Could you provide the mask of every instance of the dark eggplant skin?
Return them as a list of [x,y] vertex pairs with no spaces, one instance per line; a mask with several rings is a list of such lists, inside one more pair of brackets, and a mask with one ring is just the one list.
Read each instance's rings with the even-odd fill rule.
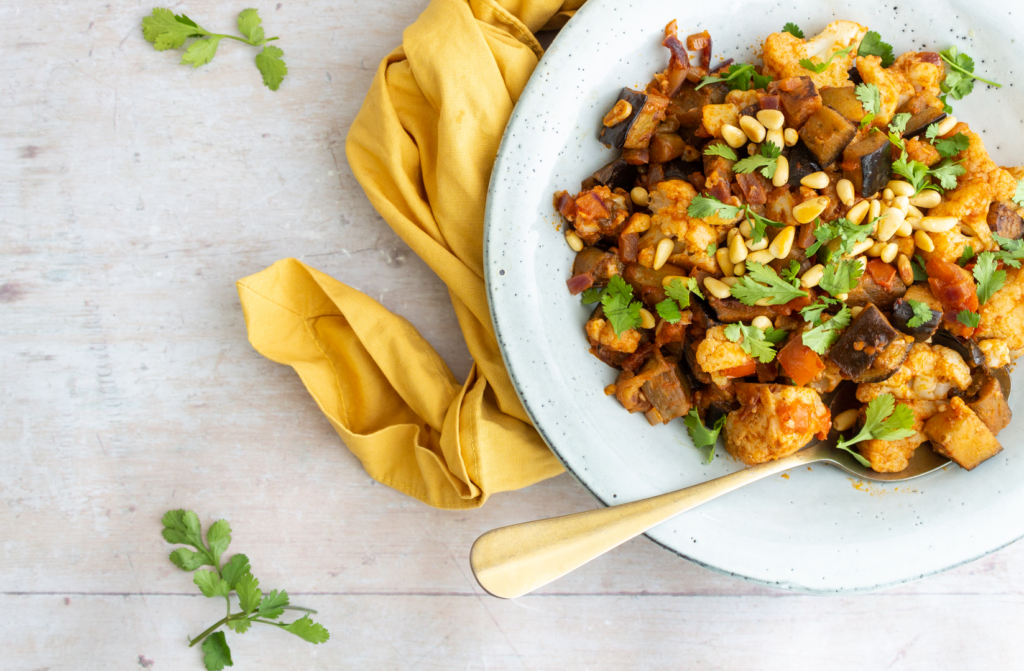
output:
[[873,131],[859,141],[850,144],[844,151],[841,165],[844,177],[852,182],[856,193],[866,197],[873,195],[885,187],[892,175],[892,144],[884,133]]
[[913,115],[908,121],[903,136],[905,138],[915,137],[925,132],[928,126],[934,123],[937,123],[945,119],[947,115],[942,108],[937,108],[929,107]]
[[854,85],[839,87],[825,87],[820,90],[823,104],[833,108],[851,121],[859,124],[866,115],[861,102],[856,96]]
[[838,367],[844,379],[857,379],[866,373],[880,353],[888,347],[900,335],[892,326],[881,311],[871,303],[860,314],[829,351],[828,356]]
[[845,149],[853,140],[857,133],[857,125],[832,108],[824,105],[809,117],[799,132],[800,138],[822,166],[827,167],[837,162],[842,156]]
[[790,171],[787,185],[794,188],[798,188],[803,177],[822,170],[821,166],[813,155],[803,142],[799,142],[789,150],[788,160]]
[[676,159],[663,165],[664,173],[664,180],[687,180],[689,176],[695,172],[702,172],[702,164],[696,161],[692,162],[687,162],[680,159]]
[[986,363],[984,354],[973,339],[969,338],[962,338],[954,335],[943,329],[938,331],[933,337],[933,343],[952,349],[962,356],[965,362],[972,368],[982,366]]
[[897,338],[881,353],[875,359],[871,366],[861,375],[852,380],[856,383],[877,383],[885,381],[897,373],[908,356],[914,343],[902,338]]
[[987,218],[987,222],[992,232],[1005,238],[1016,240],[1024,238],[1024,221],[1010,204],[1000,202],[991,205]]
[[903,333],[913,337],[916,342],[925,342],[935,334],[941,322],[942,313],[931,309],[931,318],[918,326],[912,327],[907,324],[914,316],[913,308],[908,301],[901,298],[895,304],[893,308],[891,322],[894,327]]
[[631,113],[625,120],[611,127],[602,126],[599,136],[599,140],[608,147],[623,148],[630,130],[639,117],[648,99],[648,94],[625,87],[621,91],[616,101],[625,100],[631,105]]
[[581,191],[590,190],[599,185],[607,186],[609,189],[622,188],[629,191],[634,186],[637,174],[637,166],[628,164],[620,157],[602,167],[581,183]]

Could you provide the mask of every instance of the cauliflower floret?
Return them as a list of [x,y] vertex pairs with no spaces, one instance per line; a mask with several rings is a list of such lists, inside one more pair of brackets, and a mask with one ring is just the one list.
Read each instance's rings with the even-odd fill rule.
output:
[[887,380],[877,383],[862,383],[857,388],[857,400],[866,403],[881,395],[888,393],[897,399],[944,400],[951,389],[965,390],[971,383],[970,369],[959,354],[953,350],[942,346],[919,343],[913,345],[906,360],[895,375]]
[[872,123],[875,127],[883,129],[887,127],[899,107],[909,100],[915,93],[914,87],[900,70],[882,68],[880,58],[876,56],[857,57],[857,69],[864,83],[876,85],[880,92],[880,111],[876,116]]
[[696,361],[703,371],[710,374],[714,383],[721,388],[727,386],[730,380],[719,372],[753,363],[753,358],[744,351],[739,343],[728,340],[725,335],[725,326],[716,326],[706,332],[706,337],[698,346],[696,353]]
[[1024,347],[1024,273],[1016,269],[1006,267],[1007,277],[1004,286],[994,293],[980,308],[980,326],[975,332],[975,337],[979,340],[998,338],[1004,340],[1013,358],[1020,356]]
[[652,225],[651,230],[658,229],[665,235],[670,235],[681,239],[685,234],[690,220],[688,209],[693,199],[697,194],[695,188],[688,182],[681,180],[668,180],[659,183],[655,189],[650,192],[649,203],[652,214]]
[[702,109],[702,122],[705,130],[714,138],[722,138],[722,127],[727,124],[737,126],[741,109],[738,105],[726,102],[721,104],[711,104],[705,105]]
[[936,96],[940,95],[940,84],[945,76],[945,69],[939,56],[933,52],[920,52],[908,51],[898,57],[890,68],[901,71],[917,92],[926,91]]
[[913,300],[924,303],[934,310],[941,312],[943,309],[940,301],[932,292],[928,283],[924,282],[918,282],[909,287],[903,297],[906,301]]
[[831,416],[817,392],[808,388],[768,384],[736,383],[737,400],[741,403],[741,408],[729,413],[725,427],[725,444],[728,452],[748,465],[755,465],[787,456],[805,446],[815,434],[824,439],[831,427]]
[[899,472],[907,468],[909,459],[913,454],[917,447],[927,440],[923,430],[925,422],[940,411],[944,404],[938,401],[920,400],[902,401],[902,403],[910,408],[914,415],[914,422],[911,428],[917,432],[913,436],[900,440],[893,441],[869,440],[858,444],[857,448],[861,455],[869,460],[872,470],[879,472]]
[[999,368],[1008,365],[1011,361],[1011,355],[1008,347],[1003,340],[995,339],[989,339],[978,342],[978,346],[984,355],[986,364],[989,368]]
[[787,32],[773,33],[763,42],[764,75],[772,75],[776,79],[809,76],[817,88],[845,86],[849,81],[848,72],[855,57],[856,47],[845,55],[835,57],[829,67],[821,73],[815,73],[800,65],[799,61],[806,58],[817,64],[824,63],[836,52],[844,49],[853,44],[859,45],[869,28],[850,21],[833,21],[821,33],[805,42]]
[[610,349],[622,352],[631,353],[635,352],[639,344],[641,334],[635,329],[629,329],[617,335],[609,322],[603,319],[592,319],[586,323],[586,332],[593,345],[602,345]]
[[[988,249],[988,245],[983,238],[964,235],[958,228],[953,228],[948,231],[929,233],[935,247],[932,252],[918,251],[927,260],[936,257],[949,262],[956,262],[961,256],[966,247],[970,246],[978,252]],[[987,238],[991,239],[990,233]]]
[[937,149],[930,143],[915,137],[909,139],[906,143],[908,158],[911,160],[917,161],[930,167],[939,162],[942,158]]

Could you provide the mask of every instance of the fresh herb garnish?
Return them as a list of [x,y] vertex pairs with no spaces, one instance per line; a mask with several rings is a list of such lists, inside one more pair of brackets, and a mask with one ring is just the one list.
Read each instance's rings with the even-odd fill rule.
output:
[[731,160],[736,161],[738,158],[734,150],[725,143],[719,144],[712,144],[706,147],[703,153],[704,155],[713,156],[719,156]]
[[999,244],[1002,249],[994,253],[998,259],[1005,264],[1018,269],[1021,267],[1021,260],[1024,260],[1024,240],[1014,240],[1005,238],[997,234],[993,234],[993,239]]
[[600,301],[604,309],[604,314],[618,338],[625,331],[637,328],[641,322],[640,312],[643,303],[633,301],[633,289],[620,275],[613,275],[603,292]]
[[838,238],[840,242],[837,248],[833,251],[829,250],[826,261],[834,255],[845,255],[850,253],[856,244],[867,239],[871,233],[875,221],[858,225],[845,218],[839,218],[830,222],[822,222],[818,221],[814,233],[816,240],[806,251],[806,257],[812,257],[822,245]]
[[721,218],[734,220],[741,215],[745,215],[750,223],[751,227],[751,236],[754,243],[758,243],[765,236],[766,226],[783,227],[785,224],[768,219],[754,212],[748,205],[736,206],[726,204],[713,197],[697,195],[692,200],[688,210],[688,216],[701,219],[716,215]]
[[895,59],[892,45],[882,41],[879,33],[875,31],[868,31],[862,40],[858,49],[857,56],[861,57],[866,56],[879,56],[881,59],[881,64],[883,68],[889,68],[893,63]]
[[711,463],[715,455],[715,447],[719,434],[723,427],[728,417],[724,414],[720,416],[711,429],[705,427],[698,414],[696,408],[692,408],[688,414],[683,418],[683,422],[687,429],[689,435],[698,449],[702,449],[710,447],[707,462]]
[[973,91],[974,79],[1001,89],[1002,85],[974,74],[975,61],[965,54],[959,53],[955,46],[939,52],[940,58],[948,64],[951,69],[940,86],[942,92],[952,96],[955,100],[959,100]]
[[837,56],[846,56],[852,51],[855,45],[852,44],[844,49],[832,53],[828,60],[822,63],[818,64],[813,63],[811,60],[806,58],[799,61],[800,66],[815,73],[819,74],[827,70]]
[[926,271],[926,263],[920,255],[915,255],[911,262],[915,282],[924,281],[928,280],[929,277]]
[[977,283],[976,293],[980,303],[984,304],[989,298],[1005,284],[1007,274],[1005,270],[998,270],[996,254],[991,252],[982,252],[977,258],[973,271],[973,275]]
[[734,173],[750,173],[759,169],[762,175],[769,180],[774,177],[777,167],[777,159],[781,153],[781,148],[771,142],[766,142],[760,145],[760,155],[756,154],[738,161],[733,167]]
[[675,324],[679,322],[682,318],[681,312],[676,302],[671,299],[666,299],[654,305],[659,316],[668,323]]
[[975,256],[975,253],[971,245],[966,245],[957,263],[962,267],[966,266]]
[[790,283],[780,278],[772,268],[756,262],[747,262],[747,272],[731,288],[731,294],[743,304],[751,306],[763,299],[770,305],[783,304],[795,299],[808,296],[807,292],[796,288]]
[[915,328],[927,322],[932,319],[933,313],[929,305],[923,302],[911,299],[907,301],[913,311],[913,317],[907,322],[907,326],[911,328]]
[[596,303],[600,300],[604,291],[604,287],[590,287],[582,292],[581,296],[582,304],[585,305]]
[[737,342],[746,353],[756,358],[762,363],[769,363],[775,358],[776,354],[771,342],[766,340],[765,333],[759,328],[741,323],[734,323],[726,326],[724,333],[730,341]]
[[1013,202],[1020,207],[1024,207],[1024,180],[1019,180],[1015,188],[1015,192],[1012,198],[1012,202]]
[[675,277],[665,288],[665,293],[669,297],[655,305],[656,310],[661,317],[672,324],[678,323],[682,317],[681,310],[690,306],[690,294],[693,293],[703,299],[703,295],[700,291],[696,278],[687,278],[685,285],[681,279]]
[[839,295],[846,294],[856,287],[863,271],[860,263],[854,259],[843,259],[835,263],[831,263],[825,267],[823,277],[818,285],[834,297]]
[[897,113],[892,119],[888,127],[890,133],[901,137],[905,131],[907,123],[912,116],[910,113]]
[[794,259],[790,261],[787,268],[783,269],[781,272],[781,277],[797,287],[799,287],[799,281],[797,277],[800,269],[800,263]]
[[[816,353],[823,356],[828,350],[840,337],[840,332],[848,326],[852,319],[852,313],[849,307],[844,305],[839,312],[827,321],[820,321],[817,326],[802,334],[802,343]],[[820,311],[817,318],[821,320]]]
[[969,138],[962,133],[956,133],[953,137],[946,139],[937,139],[932,142],[939,154],[945,158],[951,158],[969,147]]
[[980,323],[980,314],[964,309],[957,314],[957,320],[964,325],[973,328],[977,328]]
[[805,321],[815,326],[822,324],[822,313],[826,310],[829,305],[839,305],[841,301],[823,296],[820,296],[816,302],[800,310],[801,315]]
[[957,177],[966,174],[966,169],[960,163],[948,158],[940,163],[934,168],[928,170],[928,174],[933,178],[938,179],[941,189],[946,190],[955,189],[957,186]]
[[881,97],[880,89],[874,84],[869,84],[863,83],[856,86],[855,91],[855,95],[861,103],[866,114],[860,123],[860,127],[863,128],[873,121],[881,109]]
[[[328,630],[311,620],[308,615],[317,611],[290,605],[287,592],[275,590],[265,595],[259,588],[259,581],[251,575],[249,559],[243,554],[234,554],[228,562],[222,564],[221,559],[231,540],[231,530],[226,520],[219,520],[207,528],[205,543],[200,522],[194,511],[172,510],[163,515],[163,537],[170,543],[191,546],[194,550],[182,547],[170,552],[170,561],[181,570],[193,571],[193,581],[207,598],[224,597],[227,603],[227,615],[190,642],[190,648],[202,642],[205,665],[209,671],[218,671],[232,664],[230,651],[223,632],[216,630],[225,625],[238,634],[246,633],[254,622],[273,625],[314,644],[326,642],[330,638]],[[288,624],[274,621],[286,610],[298,610],[306,613],[303,617]],[[238,595],[239,611],[232,614],[230,595],[233,590]],[[212,566],[213,570],[199,569],[204,566]]]
[[866,459],[849,449],[851,445],[867,440],[895,441],[911,437],[916,433],[912,428],[914,424],[914,415],[911,409],[905,404],[896,405],[892,394],[882,394],[868,403],[865,415],[865,422],[859,433],[849,440],[841,438],[836,447],[849,451],[856,456],[862,465],[870,466]]
[[752,83],[754,89],[764,88],[772,81],[771,77],[757,74],[753,65],[749,64],[733,64],[728,67],[723,78],[711,75],[705,76],[695,90],[712,83],[725,82],[732,90],[750,91]]
[[188,38],[199,38],[190,44],[183,55],[181,63],[190,64],[195,68],[210,62],[214,58],[220,41],[225,38],[264,48],[255,57],[256,65],[262,76],[264,83],[269,89],[276,91],[288,73],[287,67],[282,59],[284,52],[275,46],[265,44],[280,38],[276,37],[267,38],[261,25],[261,20],[256,9],[244,9],[238,17],[238,27],[244,38],[231,35],[211,33],[198,25],[184,14],[176,15],[169,9],[154,8],[151,15],[142,18],[143,37],[159,51],[181,48]]
[[791,22],[787,22],[781,31],[789,33],[792,35],[800,39],[804,39],[805,35],[799,26]]

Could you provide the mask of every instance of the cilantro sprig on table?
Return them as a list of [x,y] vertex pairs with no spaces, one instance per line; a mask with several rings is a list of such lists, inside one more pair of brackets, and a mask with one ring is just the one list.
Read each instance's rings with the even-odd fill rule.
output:
[[746,91],[752,89],[764,89],[772,80],[771,76],[759,75],[752,64],[733,64],[728,67],[724,76],[708,75],[702,78],[701,82],[695,87],[695,91],[709,84],[721,82],[726,84],[733,90]]
[[810,59],[805,58],[799,60],[799,65],[806,69],[819,74],[827,70],[837,56],[845,56],[854,49],[855,45],[851,44],[847,48],[839,50],[831,54],[827,61],[817,64],[813,63]]
[[950,95],[958,101],[973,91],[975,80],[1001,89],[1002,85],[993,81],[980,77],[974,73],[975,62],[967,54],[959,53],[955,46],[939,52],[940,58],[951,67],[940,87],[943,93]]
[[870,31],[865,34],[858,48],[857,56],[861,57],[866,56],[879,56],[881,59],[881,64],[883,68],[889,68],[895,60],[893,46],[881,40],[880,34],[875,31]]
[[[259,587],[259,581],[252,575],[248,558],[243,554],[235,554],[224,564],[221,560],[231,541],[231,530],[227,521],[219,520],[208,527],[204,543],[201,524],[195,512],[183,510],[170,510],[163,517],[163,538],[170,543],[191,546],[177,548],[170,553],[170,561],[181,570],[193,571],[193,581],[207,598],[224,597],[227,603],[227,615],[190,641],[190,648],[202,642],[206,668],[210,671],[218,671],[233,664],[224,632],[217,630],[224,626],[239,634],[246,633],[254,622],[275,626],[314,644],[326,642],[330,637],[327,629],[311,620],[309,614],[316,614],[315,610],[290,605],[289,598],[284,590],[274,590],[265,595]],[[276,621],[286,610],[303,611],[306,615],[288,624]],[[233,613],[230,595],[233,591],[237,595],[239,611]],[[209,565],[213,570],[201,569]]]
[[771,142],[766,142],[760,145],[760,153],[748,157],[738,161],[733,167],[734,173],[751,173],[758,169],[764,177],[769,180],[773,178],[778,166],[778,158],[781,154],[781,148]]
[[866,411],[864,424],[858,434],[848,440],[844,439],[841,434],[836,447],[850,452],[862,466],[870,467],[870,462],[858,453],[850,449],[851,445],[867,440],[875,440],[890,441],[901,440],[912,436],[916,433],[912,428],[914,421],[914,415],[911,409],[905,404],[896,405],[892,394],[882,394],[869,402]]
[[758,243],[765,236],[767,226],[784,227],[786,224],[768,219],[754,212],[748,205],[735,206],[724,203],[713,197],[697,195],[692,200],[687,212],[689,217],[702,219],[715,215],[725,219],[735,219],[742,215],[746,217],[751,226],[751,237],[754,243]]
[[678,323],[682,318],[681,310],[690,306],[690,294],[693,293],[703,300],[704,296],[700,290],[696,278],[687,278],[685,284],[680,278],[675,278],[665,287],[666,299],[656,304],[655,308],[659,315],[666,321],[672,324]]
[[282,58],[284,53],[280,48],[266,43],[280,39],[276,37],[266,38],[257,9],[244,9],[238,17],[238,28],[244,37],[232,35],[211,33],[183,14],[177,15],[167,8],[153,8],[151,15],[142,18],[143,37],[159,51],[180,49],[189,38],[196,38],[188,47],[182,57],[181,64],[190,64],[195,68],[210,62],[215,57],[221,39],[229,39],[264,48],[255,56],[255,63],[263,78],[264,84],[275,92],[289,72]]
[[719,435],[727,419],[726,415],[721,415],[710,430],[703,423],[698,414],[696,408],[692,408],[688,414],[682,419],[689,435],[698,449],[710,448],[708,454],[707,463],[711,463],[715,455],[715,447]]

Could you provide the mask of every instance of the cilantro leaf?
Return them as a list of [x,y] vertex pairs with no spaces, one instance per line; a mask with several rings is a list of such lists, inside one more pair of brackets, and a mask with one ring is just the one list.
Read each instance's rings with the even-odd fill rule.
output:
[[[687,279],[686,286],[689,291],[697,296],[702,299],[705,299],[705,297],[701,291],[698,282],[696,278],[692,277]],[[674,282],[670,285],[670,289],[674,288]]]
[[1001,89],[1002,85],[974,74],[974,61],[968,55],[959,53],[955,46],[939,52],[940,58],[951,67],[940,87],[942,92],[953,96],[954,99],[959,100],[973,91],[974,79]]
[[771,267],[755,262],[748,262],[747,271],[731,289],[732,295],[746,305],[754,305],[760,300],[764,299],[768,305],[777,305],[787,303],[793,299],[808,296],[807,292],[796,288],[791,284],[779,277]]
[[898,411],[892,394],[883,394],[870,401],[867,407],[864,424],[859,433],[849,440],[841,439],[836,446],[842,449],[859,442],[873,439],[887,441],[899,440],[913,436],[915,432],[912,428],[914,421],[913,412],[905,404],[900,404],[899,408],[904,408]]
[[745,209],[745,213],[751,226],[751,238],[754,243],[758,243],[766,234],[767,226],[778,227],[785,227],[784,223],[774,221],[766,218],[756,213],[748,205]]
[[235,589],[239,580],[250,571],[250,564],[246,555],[239,553],[232,556],[228,563],[224,565],[221,571],[222,576],[231,589]]
[[910,299],[907,301],[913,311],[913,317],[907,322],[907,326],[911,328],[915,328],[931,320],[933,316],[933,312],[929,305],[923,302]]
[[716,215],[724,219],[734,219],[740,215],[744,210],[744,208],[726,204],[713,197],[709,197],[697,195],[692,200],[687,212],[690,217],[702,219]]
[[714,256],[717,250],[717,245],[715,242],[711,242],[705,250],[707,256],[712,257]]
[[830,304],[840,304],[840,301],[823,296],[820,296],[818,301],[800,310],[801,315],[805,321],[816,326],[822,324],[822,314]]
[[946,190],[957,188],[957,177],[966,173],[966,169],[959,162],[954,162],[947,158],[936,167],[928,170],[928,175],[938,179],[940,187]]
[[945,158],[949,158],[961,152],[969,147],[969,140],[967,136],[959,132],[949,139],[939,139],[933,143],[939,154]]
[[726,415],[720,416],[711,429],[706,428],[699,416],[696,409],[692,408],[688,414],[683,418],[683,422],[686,427],[689,435],[695,446],[699,449],[710,447],[708,458],[708,464],[712,461],[715,455],[715,447],[719,434],[727,419]]
[[184,15],[175,15],[171,10],[163,8],[153,8],[151,15],[143,18],[142,23],[144,38],[153,45],[156,50],[160,51],[180,48],[188,38],[208,34]]
[[977,282],[976,292],[980,303],[984,304],[997,291],[1005,284],[1007,275],[1006,271],[997,269],[996,255],[991,252],[983,252],[978,257],[972,274]]
[[849,254],[857,243],[866,240],[871,233],[874,225],[874,220],[858,226],[846,218],[840,218],[830,222],[819,222],[814,230],[816,241],[806,251],[807,258],[813,256],[822,245],[838,238],[839,242],[834,251],[829,254],[843,255]]
[[604,290],[602,287],[591,287],[583,291],[581,295],[582,304],[585,305],[596,303],[600,300]]
[[761,174],[768,179],[773,178],[777,168],[777,158],[781,153],[781,149],[772,142],[766,142],[761,145],[760,150],[760,154],[753,155],[738,161],[733,167],[734,173],[750,173],[760,169]]
[[226,596],[230,593],[231,589],[227,582],[220,577],[216,572],[207,570],[197,570],[193,575],[193,581],[204,595],[209,598],[220,596]]
[[939,123],[931,123],[927,128],[925,134],[926,139],[927,139],[934,144],[934,140],[938,137]]
[[258,588],[259,582],[251,573],[247,573],[240,577],[236,586],[236,590],[239,600],[239,606],[244,614],[249,615],[252,611],[258,607],[262,597],[262,591]]
[[[854,457],[863,467],[868,468],[872,467],[870,461],[847,445],[838,444],[835,446],[839,449],[846,451]],[[840,433],[840,440],[842,440],[842,436]]]
[[262,22],[256,9],[249,8],[244,10],[239,14],[238,21],[238,26],[239,30],[248,40],[252,44],[261,44],[265,38],[264,30],[261,25]]
[[734,323],[726,326],[724,333],[731,342],[737,342],[746,353],[756,358],[762,363],[769,363],[775,358],[776,353],[771,343],[766,341],[764,332],[756,327],[739,323]]
[[706,147],[703,153],[704,155],[713,156],[719,156],[734,161],[738,160],[737,154],[735,152],[728,144],[720,143],[722,144],[711,144]]
[[1011,240],[993,233],[993,237],[1002,249],[995,253],[998,259],[1005,264],[1015,268],[1021,268],[1021,260],[1024,260],[1024,240]]
[[288,73],[288,69],[282,58],[284,54],[283,50],[275,46],[267,45],[255,58],[256,65],[262,75],[264,83],[270,90],[277,91],[284,78]]
[[971,245],[966,245],[957,263],[962,267],[967,265],[975,256],[975,253]]
[[667,296],[677,301],[681,308],[685,308],[689,306],[690,302],[690,290],[694,291],[703,298],[699,291],[696,278],[688,278],[685,284],[680,278],[675,278],[664,288]]
[[252,620],[245,618],[234,620],[229,620],[226,624],[227,627],[236,633],[243,634],[251,628]]
[[816,353],[823,356],[828,350],[840,337],[840,332],[848,326],[852,320],[852,313],[849,307],[844,305],[841,310],[828,321],[824,321],[814,328],[802,334],[802,343]]
[[207,637],[202,644],[202,649],[204,653],[204,663],[208,671],[220,671],[227,666],[233,666],[230,650],[223,632],[217,631]]
[[1015,192],[1012,198],[1012,202],[1019,206],[1024,206],[1024,180],[1019,180],[1016,185]]
[[307,615],[297,620],[281,627],[281,628],[311,643],[317,644],[326,642],[330,637],[328,631],[321,625],[314,622]]
[[912,261],[912,268],[914,275],[914,282],[927,281],[929,277],[925,269],[926,263],[920,255],[916,255]]
[[855,45],[851,44],[846,48],[832,53],[828,60],[822,63],[818,64],[813,63],[810,59],[802,59],[799,61],[799,65],[804,68],[819,74],[828,69],[831,65],[834,59],[838,56],[845,56],[851,52]]
[[752,75],[752,87],[755,89],[765,89],[773,80],[772,76],[764,75],[760,75],[755,72]]
[[221,556],[231,542],[231,530],[227,521],[222,519],[211,525],[207,531],[207,539],[215,566],[219,566]]
[[910,113],[900,113],[893,116],[888,128],[890,133],[901,136],[905,133],[907,123],[912,116]]
[[771,76],[759,75],[752,64],[733,64],[728,67],[724,77],[712,75],[705,76],[695,88],[697,90],[711,83],[724,82],[733,90],[740,90],[745,91],[750,90],[752,82],[754,89],[765,88],[772,80]]
[[207,565],[214,565],[208,555],[204,552],[195,552],[186,548],[178,548],[170,553],[170,559],[178,568],[188,571],[193,571],[202,566]]
[[601,303],[604,308],[605,316],[618,338],[624,332],[639,326],[641,321],[640,314],[642,303],[632,301],[633,293],[632,287],[625,282],[620,275],[614,275],[610,280],[601,298]]
[[263,596],[258,608],[258,616],[270,619],[275,619],[284,613],[284,607],[289,606],[289,598],[287,594],[284,590],[274,590],[269,594]]
[[893,63],[895,59],[892,45],[882,41],[879,33],[874,31],[868,31],[858,47],[857,56],[879,56],[881,59],[881,64],[883,68],[889,68]]
[[181,64],[190,64],[195,68],[210,62],[215,55],[220,41],[223,38],[217,37],[201,38],[192,43],[185,52],[182,57]]
[[676,301],[671,299],[667,299],[655,304],[656,311],[660,317],[669,323],[674,324],[678,323],[682,318],[680,310]]
[[856,287],[863,271],[860,263],[853,259],[843,259],[837,263],[826,266],[819,286],[834,297],[842,294],[846,294]]
[[782,32],[787,32],[796,37],[802,39],[806,38],[803,32],[796,24],[791,22],[787,22],[783,27]]
[[855,95],[862,105],[865,112],[876,116],[881,110],[881,93],[879,87],[874,84],[861,83],[855,87]]
[[980,323],[980,314],[964,309],[957,314],[957,320],[961,323],[971,328],[977,328]]
[[797,277],[800,269],[800,263],[795,260],[791,260],[787,268],[783,269],[781,273],[781,277],[795,286],[799,286]]
[[179,510],[168,511],[163,517],[161,522],[165,528],[162,533],[164,539],[171,543],[190,545],[205,554],[206,548],[202,540],[201,527],[198,517],[194,511]]

